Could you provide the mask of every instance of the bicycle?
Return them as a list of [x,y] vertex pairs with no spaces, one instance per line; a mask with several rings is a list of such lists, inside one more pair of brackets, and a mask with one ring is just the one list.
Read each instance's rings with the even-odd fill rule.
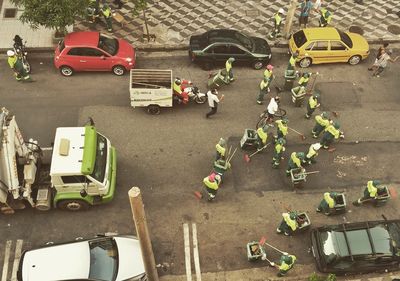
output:
[[[257,130],[258,128],[263,127],[269,123],[268,112],[263,112],[258,121],[256,125]],[[287,113],[286,110],[280,107],[279,107],[277,112],[274,115],[274,119],[275,117],[281,119],[286,116]]]

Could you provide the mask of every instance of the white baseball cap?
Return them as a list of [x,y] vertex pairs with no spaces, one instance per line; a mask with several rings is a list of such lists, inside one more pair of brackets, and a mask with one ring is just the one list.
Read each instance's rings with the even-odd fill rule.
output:
[[7,56],[14,56],[15,54],[15,52],[11,50],[8,50],[7,52]]

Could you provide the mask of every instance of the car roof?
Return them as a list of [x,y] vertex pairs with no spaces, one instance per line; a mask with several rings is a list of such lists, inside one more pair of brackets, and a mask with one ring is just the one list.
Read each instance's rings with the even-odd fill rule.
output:
[[64,41],[65,46],[71,47],[78,46],[84,46],[97,47],[98,45],[100,34],[99,32],[89,31],[91,32],[74,32],[70,33],[65,36]]
[[207,32],[206,33],[208,37],[208,43],[225,42],[236,43],[240,44],[239,40],[233,35],[239,32],[238,31],[230,29],[214,29]]
[[328,27],[325,27],[321,28],[307,28],[302,30],[305,34],[308,41],[319,40],[341,40],[340,35],[337,29],[336,28]]

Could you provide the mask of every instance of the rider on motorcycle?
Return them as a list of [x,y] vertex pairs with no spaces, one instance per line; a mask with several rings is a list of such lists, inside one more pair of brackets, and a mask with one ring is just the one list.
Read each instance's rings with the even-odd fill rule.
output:
[[[189,98],[188,93],[183,90],[187,87],[188,82],[184,80],[182,81],[179,77],[175,78],[173,86],[173,91],[174,95],[178,98],[179,103],[187,104],[189,100]],[[184,83],[185,82],[187,83]]]

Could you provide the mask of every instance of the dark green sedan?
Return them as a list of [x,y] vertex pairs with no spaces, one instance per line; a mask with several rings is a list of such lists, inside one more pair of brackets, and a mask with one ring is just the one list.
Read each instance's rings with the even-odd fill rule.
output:
[[192,62],[202,64],[204,68],[209,69],[216,64],[224,63],[227,59],[231,57],[235,58],[235,64],[247,64],[256,69],[260,69],[267,64],[271,59],[271,49],[266,40],[258,37],[251,37],[237,31],[229,29],[214,29],[199,35],[194,35],[190,37],[189,56]]

